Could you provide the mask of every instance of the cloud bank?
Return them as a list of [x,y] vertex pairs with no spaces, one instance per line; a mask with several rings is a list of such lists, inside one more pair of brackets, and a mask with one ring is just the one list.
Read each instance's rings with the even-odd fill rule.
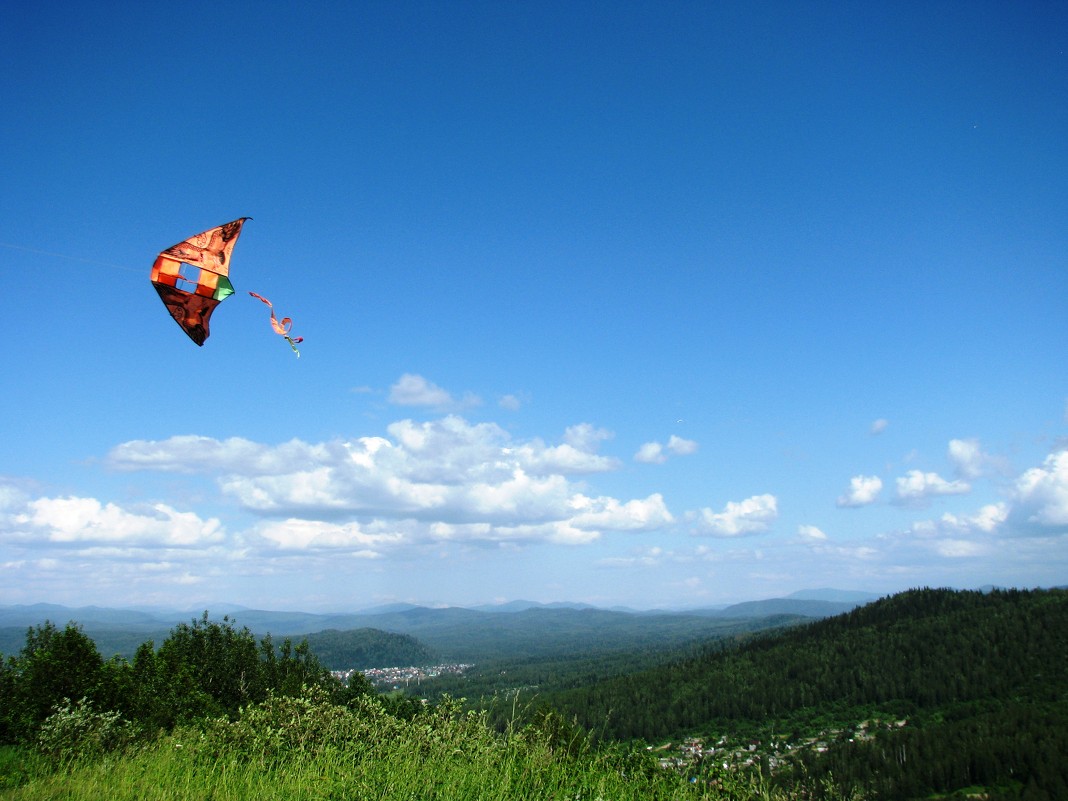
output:
[[[123,503],[70,494],[47,495],[26,481],[0,480],[0,581],[32,570],[37,586],[61,588],[89,575],[96,586],[174,588],[246,578],[260,587],[283,575],[303,592],[309,570],[327,578],[358,571],[423,569],[531,547],[566,546],[570,553],[593,552],[588,564],[605,570],[660,571],[679,592],[706,592],[711,575],[735,577],[740,569],[755,582],[790,582],[802,561],[809,581],[866,583],[872,577],[926,580],[934,563],[951,576],[953,567],[1043,557],[1068,540],[1068,447],[1062,441],[1041,463],[1010,479],[1005,463],[985,453],[977,439],[951,439],[945,455],[956,478],[916,468],[895,479],[891,504],[877,504],[885,482],[877,475],[855,474],[843,494],[822,501],[826,509],[850,509],[848,524],[836,524],[813,506],[812,518],[800,519],[778,493],[764,492],[676,512],[656,487],[627,492],[597,492],[592,483],[623,486],[638,476],[610,451],[613,432],[588,422],[573,424],[552,440],[515,436],[495,422],[473,422],[453,412],[431,420],[398,419],[373,435],[309,442],[297,439],[276,443],[188,434],[157,440],[131,440],[112,447],[103,463],[138,487],[154,475],[163,482],[165,499]],[[967,494],[1000,477],[1001,499],[917,520],[860,535],[853,534],[870,516],[897,517]],[[405,374],[390,389],[392,403],[430,409],[475,403],[472,395],[457,397],[417,375]],[[653,465],[698,452],[697,442],[673,436],[643,444],[632,459]],[[216,504],[223,513],[192,511],[207,501]],[[557,554],[555,567],[568,562]]]
[[579,543],[591,541],[610,531],[651,530],[671,524],[674,519],[660,494],[630,500],[584,494],[576,479],[617,469],[619,461],[596,452],[611,433],[586,423],[569,427],[557,445],[537,439],[517,441],[495,423],[471,423],[456,415],[427,422],[406,419],[390,424],[385,437],[368,437],[311,444],[293,441],[272,447],[244,440],[176,437],[160,441],[130,441],[113,449],[107,461],[117,470],[195,471],[215,475],[220,490],[246,511],[263,518],[310,521],[316,525],[290,523],[295,533],[285,536],[274,522],[265,540],[290,547],[334,547],[346,543],[363,550],[446,540],[494,542],[538,541]]

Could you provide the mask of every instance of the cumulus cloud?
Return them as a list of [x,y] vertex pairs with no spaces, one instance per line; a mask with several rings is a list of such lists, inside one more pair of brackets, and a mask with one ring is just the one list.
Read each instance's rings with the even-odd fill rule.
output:
[[947,513],[936,519],[915,521],[905,531],[884,535],[880,539],[889,543],[898,555],[914,550],[913,561],[922,562],[925,554],[933,554],[948,560],[960,560],[990,555],[998,548],[996,536],[1009,518],[1010,509],[1006,503],[996,503],[983,506],[973,515],[960,516]]
[[801,525],[798,529],[798,533],[802,540],[808,542],[823,542],[828,539],[826,533],[817,527],[812,525]]
[[539,439],[520,444],[509,450],[521,460],[527,470],[540,474],[559,472],[567,474],[590,474],[618,469],[619,461],[612,457],[601,456],[597,452],[601,443],[612,438],[611,432],[587,423],[582,423],[565,429],[562,444],[549,446]]
[[522,403],[519,397],[513,394],[507,394],[499,398],[498,405],[503,409],[511,411],[516,411],[520,409]]
[[257,541],[277,548],[362,550],[368,555],[404,545],[427,541],[504,542],[544,540],[569,543],[589,542],[607,531],[653,530],[675,522],[660,494],[632,500],[587,495],[571,478],[618,469],[618,460],[595,452],[613,434],[585,422],[568,428],[559,443],[548,444],[538,439],[518,441],[496,423],[471,423],[453,414],[431,422],[400,420],[387,426],[386,435],[311,444],[294,441],[275,448],[246,441],[198,438],[196,450],[186,438],[126,443],[111,451],[111,463],[120,469],[196,470],[217,475],[220,488],[246,510],[263,517],[287,519],[286,525],[260,528]]
[[734,537],[765,532],[778,515],[776,496],[769,494],[762,494],[737,502],[728,502],[722,512],[717,513],[706,507],[696,513],[697,523],[696,533],[720,537]]
[[676,455],[691,455],[697,451],[698,445],[696,441],[682,438],[675,435],[671,435],[667,444],[667,449]]
[[575,513],[571,520],[574,525],[580,528],[615,530],[648,530],[662,528],[673,523],[674,519],[659,493],[655,493],[643,500],[635,499],[622,504],[616,499],[608,497],[590,498],[578,493],[571,499],[570,504]]
[[889,424],[888,419],[880,418],[873,421],[870,427],[870,433],[873,435],[877,435],[885,431]]
[[836,504],[839,507],[853,508],[867,505],[873,503],[876,499],[883,486],[881,479],[876,476],[857,475],[850,479],[850,487],[844,494],[837,499]]
[[975,479],[993,470],[1004,471],[1005,467],[1003,460],[983,452],[978,439],[954,439],[949,442],[947,455],[954,467],[956,474],[964,479],[970,480]]
[[696,452],[699,444],[695,441],[682,438],[672,434],[665,446],[656,441],[644,443],[634,455],[634,460],[642,463],[657,464],[664,463],[668,457],[667,452],[676,456],[690,455]]
[[1041,466],[1029,469],[1019,476],[1015,483],[1014,498],[1019,507],[1018,514],[1020,520],[1030,526],[1036,526],[1042,529],[1068,529],[1068,448],[1048,455]]
[[466,393],[459,399],[454,398],[451,393],[429,381],[421,375],[405,373],[390,388],[389,401],[395,405],[427,407],[440,410],[450,410],[468,408],[481,405],[481,398],[471,393]]
[[896,492],[898,501],[905,504],[920,505],[924,503],[932,497],[968,493],[971,488],[967,482],[960,480],[948,481],[933,472],[923,472],[919,470],[911,470],[903,477],[896,478]]
[[667,460],[667,456],[663,452],[663,446],[658,442],[655,441],[642,444],[634,456],[634,460],[642,463],[651,464],[659,464],[663,463]]
[[180,512],[164,504],[153,504],[144,511],[132,512],[111,503],[104,504],[94,498],[67,497],[63,498],[38,498],[28,502],[23,512],[14,516],[14,523],[23,533],[17,538],[26,541],[62,544],[89,543],[151,544],[179,548],[200,546],[221,541],[225,534],[220,521],[214,518],[205,520],[190,512]]
[[1008,520],[1009,508],[1005,503],[983,505],[976,514],[968,516],[959,516],[947,513],[936,519],[915,522],[908,530],[909,535],[924,539],[931,539],[992,534]]
[[614,434],[606,429],[597,427],[589,423],[581,423],[570,427],[565,430],[563,438],[565,443],[579,450],[589,452],[596,451],[602,442],[612,439]]
[[388,530],[377,522],[367,525],[290,518],[286,520],[266,522],[257,527],[250,536],[259,538],[269,547],[284,551],[307,551],[311,550],[344,551],[361,558],[380,558],[385,550],[401,545],[406,541],[406,534],[397,528]]
[[943,515],[943,520],[946,525],[958,530],[983,532],[987,534],[995,532],[1008,518],[1009,508],[1004,502],[984,505],[976,515],[960,518],[950,514]]

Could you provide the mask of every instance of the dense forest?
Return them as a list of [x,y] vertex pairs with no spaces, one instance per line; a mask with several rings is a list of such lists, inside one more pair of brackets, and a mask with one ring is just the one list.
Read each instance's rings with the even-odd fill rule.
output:
[[[787,781],[830,774],[879,798],[912,798],[980,786],[992,797],[1068,798],[1068,666],[1068,593],[1063,590],[970,592],[922,589],[889,597],[837,617],[755,638],[733,649],[719,649],[672,664],[541,697],[539,701],[610,740],[642,739],[651,742],[692,733],[716,739],[726,734],[754,739],[799,738],[811,731],[835,732],[823,753],[808,751],[780,776]],[[859,742],[852,734],[853,726],[872,717],[907,721],[907,726],[879,728],[877,735]]]
[[[579,643],[577,634],[570,634],[557,646],[543,644],[538,650],[515,648],[479,662],[461,675],[449,675],[425,681],[420,688],[422,695],[434,698],[444,695],[480,702],[511,695],[517,690],[526,696],[591,685],[608,677],[631,674],[657,666],[674,664],[681,660],[714,650],[734,647],[760,632],[768,632],[811,621],[794,615],[779,615],[741,620],[727,619],[717,623],[714,636],[708,635],[695,639],[687,627],[693,618],[680,614],[674,630],[658,638],[646,635],[644,628],[636,630],[633,642],[626,646],[621,643],[622,632],[608,636],[591,634]],[[553,640],[554,631],[549,630],[542,636],[546,640]],[[572,642],[571,647],[563,648],[563,642]]]

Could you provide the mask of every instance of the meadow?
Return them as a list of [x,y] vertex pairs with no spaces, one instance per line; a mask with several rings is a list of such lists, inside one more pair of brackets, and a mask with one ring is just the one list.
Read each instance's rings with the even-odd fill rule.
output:
[[333,702],[322,688],[309,688],[297,697],[275,696],[242,710],[236,720],[213,718],[147,739],[125,731],[121,719],[77,705],[52,718],[32,746],[6,747],[0,756],[0,798],[24,801],[51,799],[156,801],[190,799],[221,801],[309,800],[456,801],[535,799],[566,801],[624,801],[726,799],[800,799],[808,796],[771,790],[757,778],[705,773],[699,777],[661,769],[644,750],[624,747],[593,748],[585,738],[552,716],[502,733],[492,730],[481,713],[463,711],[459,702],[447,701],[405,718],[390,713],[376,696],[363,695],[344,707]]

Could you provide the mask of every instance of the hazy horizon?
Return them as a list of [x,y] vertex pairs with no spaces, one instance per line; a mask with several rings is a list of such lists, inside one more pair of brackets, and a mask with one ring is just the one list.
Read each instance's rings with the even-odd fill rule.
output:
[[[71,609],[90,609],[199,615],[206,611],[213,619],[234,612],[247,611],[320,615],[343,614],[364,614],[394,608],[450,609],[455,608],[474,610],[521,606],[532,608],[548,607],[591,608],[605,611],[620,610],[639,612],[663,611],[678,612],[725,608],[731,606],[775,600],[808,600],[841,603],[864,603],[898,593],[876,593],[859,590],[845,590],[833,588],[812,588],[779,595],[739,598],[725,603],[641,607],[625,604],[600,605],[564,599],[549,601],[539,601],[523,598],[463,604],[438,601],[400,601],[353,607],[325,607],[317,608],[252,606],[222,601],[189,604],[185,606],[147,605],[108,605],[88,604],[79,606],[42,601],[13,604],[0,604],[0,609],[21,607],[56,606]],[[969,587],[936,587],[960,591],[989,591],[993,589],[1043,590],[1064,589],[1067,584],[1049,586],[1015,587],[988,585]],[[903,592],[921,588],[914,587],[899,591]]]

